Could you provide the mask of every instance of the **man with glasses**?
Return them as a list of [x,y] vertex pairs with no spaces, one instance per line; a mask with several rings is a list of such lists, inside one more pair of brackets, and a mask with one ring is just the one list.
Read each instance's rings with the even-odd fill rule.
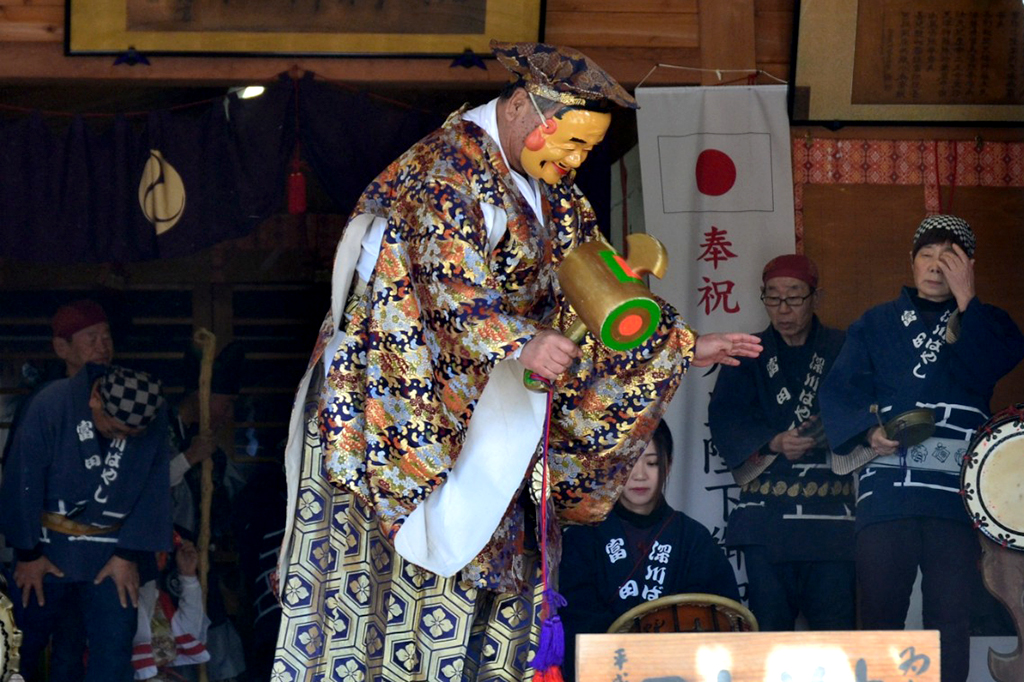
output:
[[831,468],[832,456],[820,422],[817,390],[841,349],[845,333],[823,326],[814,313],[819,299],[817,266],[803,255],[782,255],[771,260],[763,270],[762,300],[772,324],[758,335],[765,350],[758,359],[742,359],[738,367],[722,367],[709,406],[709,424],[715,446],[729,466],[740,489],[739,502],[729,517],[725,544],[743,554],[747,576],[747,599],[762,631],[793,630],[801,612],[811,630],[846,630],[855,628],[853,541],[854,494],[850,475],[836,475]]

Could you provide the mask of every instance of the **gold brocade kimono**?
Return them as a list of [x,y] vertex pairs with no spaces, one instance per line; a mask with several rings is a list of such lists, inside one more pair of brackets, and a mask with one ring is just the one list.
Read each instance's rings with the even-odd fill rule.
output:
[[[289,447],[302,445],[302,460],[291,465],[293,516],[286,534],[282,579],[285,613],[275,670],[282,680],[312,680],[310,666],[327,673],[345,660],[370,679],[460,679],[473,667],[508,672],[500,679],[515,679],[528,673],[537,565],[525,550],[536,545],[532,503],[523,492],[540,450],[535,437],[505,500],[487,500],[500,511],[483,531],[483,547],[456,576],[442,577],[403,560],[392,545],[429,496],[440,493],[464,450],[470,423],[487,385],[510,366],[515,353],[543,328],[567,329],[573,318],[560,293],[554,270],[565,254],[597,233],[596,219],[588,202],[572,184],[543,187],[544,221],[539,221],[517,188],[495,142],[480,128],[456,115],[387,168],[364,192],[347,229],[373,219],[385,221],[379,256],[365,290],[348,293],[348,281],[341,282],[346,304],[336,301],[323,326],[306,381],[298,397]],[[563,523],[597,523],[609,512],[691,359],[695,336],[666,304],[657,334],[641,347],[625,353],[609,351],[588,336],[581,344],[583,357],[554,387],[549,443],[549,488],[556,519]],[[489,242],[486,212],[498,210],[506,229],[496,244]],[[334,277],[352,277],[340,264],[358,240],[340,246]],[[500,637],[492,633],[496,618],[502,621]],[[473,520],[477,510],[468,507],[461,515]],[[557,563],[557,546],[548,561]]]

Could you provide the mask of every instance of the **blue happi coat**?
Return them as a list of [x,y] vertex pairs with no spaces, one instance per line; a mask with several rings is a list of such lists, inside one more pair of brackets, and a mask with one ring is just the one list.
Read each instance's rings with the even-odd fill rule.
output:
[[[800,347],[788,347],[771,326],[757,335],[765,349],[757,359],[741,359],[739,367],[722,366],[709,405],[709,425],[716,450],[730,468],[735,471],[779,433],[794,428],[820,412],[818,394],[822,379],[828,374],[844,343],[844,332],[821,325],[816,315],[806,342]],[[764,544],[772,561],[853,560],[853,478],[834,474],[830,469],[828,447],[812,449],[796,462],[779,455],[758,477],[740,489],[738,502],[729,515],[725,544],[732,547]]]
[[[165,404],[141,435],[111,441],[100,438],[88,403],[93,381],[104,369],[91,364],[71,378],[53,382],[32,400],[19,426],[5,467],[0,495],[0,523],[9,545],[22,552],[38,550],[64,573],[63,579],[48,574],[47,581],[92,581],[114,553],[129,559],[138,553],[169,550],[171,538],[170,492],[168,463],[172,454],[168,433],[168,412]],[[43,511],[67,515],[77,523],[118,528],[112,532],[87,536],[72,536],[42,528],[40,519]]]
[[959,336],[953,344],[946,341],[946,326],[958,307],[954,298],[941,304],[920,300],[915,289],[905,287],[898,299],[872,308],[849,328],[845,346],[822,387],[821,402],[826,434],[838,452],[848,452],[857,445],[865,443],[866,432],[879,421],[869,408],[877,403],[883,422],[914,408],[930,408],[935,412],[936,432],[929,440],[894,455],[874,459],[860,471],[857,507],[857,527],[894,519],[922,516],[969,522],[959,494],[960,465],[974,431],[989,418],[993,386],[1024,358],[1024,336],[1006,312],[973,298],[959,319]]
[[559,590],[568,603],[558,611],[565,631],[566,656],[562,665],[568,681],[573,679],[575,635],[586,633],[604,633],[620,615],[639,604],[665,596],[683,593],[710,593],[738,601],[740,597],[732,566],[709,532],[701,523],[674,509],[663,500],[650,515],[641,515],[628,511],[619,501],[605,520],[596,526],[571,526],[564,529],[562,558],[559,568]]

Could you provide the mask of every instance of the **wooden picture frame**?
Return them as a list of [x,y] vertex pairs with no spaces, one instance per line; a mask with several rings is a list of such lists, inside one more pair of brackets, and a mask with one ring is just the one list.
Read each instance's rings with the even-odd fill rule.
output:
[[1018,0],[804,0],[797,5],[790,101],[791,123],[835,126],[844,124],[981,125],[1018,125],[1024,118],[1024,5]]
[[293,0],[249,0],[229,2],[222,0],[67,0],[67,31],[65,48],[68,55],[121,54],[131,49],[143,54],[285,56],[459,55],[469,49],[476,53],[488,53],[491,38],[507,41],[534,41],[540,36],[541,0]]

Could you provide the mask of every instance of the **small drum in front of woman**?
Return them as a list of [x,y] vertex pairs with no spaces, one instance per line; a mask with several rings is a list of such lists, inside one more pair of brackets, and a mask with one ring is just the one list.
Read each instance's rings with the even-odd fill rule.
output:
[[692,632],[741,632],[758,631],[757,620],[748,609],[734,600],[716,595],[697,593],[685,593],[665,596],[634,607],[618,618],[608,629],[608,633],[669,633]]

